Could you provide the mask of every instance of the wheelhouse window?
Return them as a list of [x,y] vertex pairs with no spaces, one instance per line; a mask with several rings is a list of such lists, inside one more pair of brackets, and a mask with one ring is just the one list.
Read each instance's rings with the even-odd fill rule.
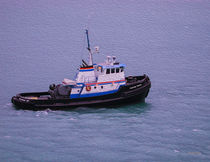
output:
[[120,67],[120,72],[123,72],[124,71],[124,67]]
[[116,68],[116,73],[119,73],[120,69],[118,68]]
[[110,74],[110,69],[106,69],[106,74]]
[[115,68],[112,68],[111,71],[111,73],[115,73]]

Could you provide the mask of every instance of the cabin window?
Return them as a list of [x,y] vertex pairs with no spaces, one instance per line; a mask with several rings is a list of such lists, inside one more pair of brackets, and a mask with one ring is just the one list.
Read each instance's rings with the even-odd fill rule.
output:
[[112,68],[111,71],[111,73],[115,73],[115,68]]
[[116,68],[116,73],[119,73],[119,68]]
[[120,71],[123,72],[124,70],[124,68],[122,67],[120,67]]
[[101,86],[101,89],[103,89],[103,86]]
[[94,86],[94,89],[96,89],[96,86]]
[[110,69],[107,69],[106,72],[106,74],[110,74]]

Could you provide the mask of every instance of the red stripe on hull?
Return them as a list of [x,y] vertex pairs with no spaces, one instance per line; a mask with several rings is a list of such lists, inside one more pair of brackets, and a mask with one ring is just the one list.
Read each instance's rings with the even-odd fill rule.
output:
[[101,84],[112,83],[126,81],[124,80],[116,80],[118,81],[113,81],[103,82],[89,83],[85,84],[88,85],[92,85]]

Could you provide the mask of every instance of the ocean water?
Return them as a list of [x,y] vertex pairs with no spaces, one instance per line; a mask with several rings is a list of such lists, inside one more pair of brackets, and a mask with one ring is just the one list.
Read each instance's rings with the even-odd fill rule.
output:
[[[129,161],[210,161],[210,1],[206,0],[132,0],[126,1],[108,0],[96,1],[92,0],[82,1],[28,1],[24,0],[16,1],[0,0],[0,117],[0,161],[10,162],[37,161]],[[139,75],[146,74],[150,77],[152,84],[151,90],[144,103],[130,103],[126,105],[96,108],[81,107],[67,111],[32,111],[16,110],[10,101],[12,96],[20,92],[47,91],[49,84],[59,83],[65,78],[73,79],[82,59],[87,59],[85,28],[89,29],[91,47],[100,46],[100,53],[94,55],[94,62],[102,62],[107,55],[114,55],[122,63],[127,64],[126,75]]]

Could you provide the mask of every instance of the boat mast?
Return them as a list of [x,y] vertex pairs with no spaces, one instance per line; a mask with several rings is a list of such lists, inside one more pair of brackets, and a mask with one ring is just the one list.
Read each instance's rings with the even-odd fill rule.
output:
[[92,52],[91,52],[89,40],[88,30],[86,28],[86,33],[88,46],[87,48],[89,52],[89,66],[92,66],[93,64]]

